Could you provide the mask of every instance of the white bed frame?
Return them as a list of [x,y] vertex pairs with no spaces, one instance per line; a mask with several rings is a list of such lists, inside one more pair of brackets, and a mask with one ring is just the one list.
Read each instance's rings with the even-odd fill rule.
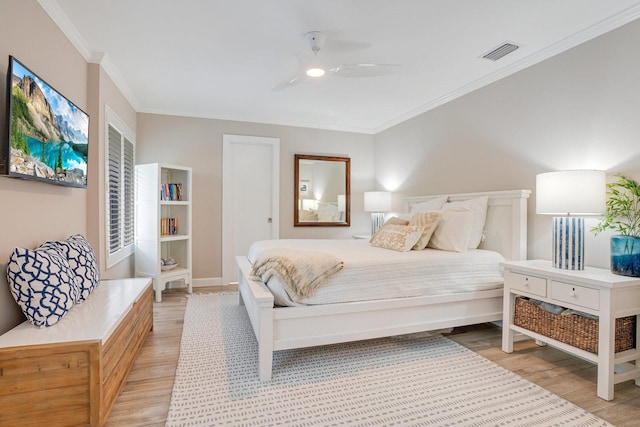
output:
[[[502,289],[453,294],[298,307],[274,307],[274,297],[263,282],[250,279],[251,266],[245,256],[238,256],[240,304],[245,304],[259,347],[259,377],[262,382],[271,379],[273,351],[369,339],[502,320]],[[446,195],[450,201],[464,200],[487,195],[489,199],[486,224],[486,237],[480,247],[500,252],[509,260],[526,260],[527,240],[527,202],[530,190],[510,190],[503,191]],[[412,205],[442,196],[410,197],[406,199],[407,213]]]

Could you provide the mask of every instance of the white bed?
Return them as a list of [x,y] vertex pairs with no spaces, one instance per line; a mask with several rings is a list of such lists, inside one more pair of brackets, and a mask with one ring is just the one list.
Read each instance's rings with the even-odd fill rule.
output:
[[501,289],[503,285],[501,264],[506,260],[499,252],[480,249],[457,252],[429,249],[402,252],[373,246],[365,239],[285,239],[258,241],[251,245],[247,258],[252,265],[274,250],[287,250],[287,253],[330,254],[345,265],[338,273],[331,276],[309,296],[297,296],[294,291],[289,291],[281,276],[274,274],[267,280],[263,280],[273,295],[275,306],[294,306],[331,304],[370,300],[390,299],[428,295],[466,292],[478,290]]
[[[434,295],[379,299],[364,301],[288,307],[275,306],[274,295],[263,282],[251,279],[251,264],[246,256],[238,256],[240,303],[245,305],[259,346],[259,376],[262,381],[271,379],[273,351],[322,345],[432,330],[499,320],[502,318],[502,287],[467,292],[441,293]],[[449,201],[461,201],[488,195],[487,217],[485,224],[486,237],[479,248],[499,252],[507,260],[526,260],[526,227],[528,190],[503,191],[446,195]],[[444,195],[406,198],[407,213],[413,205],[438,198]]]

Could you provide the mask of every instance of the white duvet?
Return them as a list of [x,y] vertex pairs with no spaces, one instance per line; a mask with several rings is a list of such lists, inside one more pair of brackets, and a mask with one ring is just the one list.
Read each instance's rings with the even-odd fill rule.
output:
[[274,295],[276,305],[285,306],[325,304],[429,295],[438,295],[482,290],[497,289],[503,287],[503,276],[500,264],[505,261],[501,254],[491,251],[478,249],[460,253],[428,249],[420,251],[399,252],[371,246],[367,240],[346,239],[341,240],[301,239],[262,240],[254,243],[249,248],[248,259],[252,264],[262,251],[274,248],[286,248],[327,252],[344,261],[344,268],[333,276],[310,297],[304,298],[295,303],[288,295],[282,283],[276,277],[272,277],[266,284]]

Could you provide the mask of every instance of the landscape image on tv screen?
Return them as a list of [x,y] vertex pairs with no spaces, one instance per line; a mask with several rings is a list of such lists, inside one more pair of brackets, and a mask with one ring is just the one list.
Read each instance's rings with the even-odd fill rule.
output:
[[9,176],[28,178],[64,185],[78,187],[86,187],[87,181],[89,116],[14,58],[10,57],[10,115],[9,119],[10,133],[9,137],[10,143]]

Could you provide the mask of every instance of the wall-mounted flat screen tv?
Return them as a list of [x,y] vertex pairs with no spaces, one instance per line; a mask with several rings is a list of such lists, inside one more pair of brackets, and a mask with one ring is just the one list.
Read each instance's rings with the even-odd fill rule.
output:
[[8,144],[4,147],[1,160],[3,173],[11,177],[30,179],[62,185],[83,188],[87,186],[89,116],[83,111],[12,56],[10,56],[7,77]]

